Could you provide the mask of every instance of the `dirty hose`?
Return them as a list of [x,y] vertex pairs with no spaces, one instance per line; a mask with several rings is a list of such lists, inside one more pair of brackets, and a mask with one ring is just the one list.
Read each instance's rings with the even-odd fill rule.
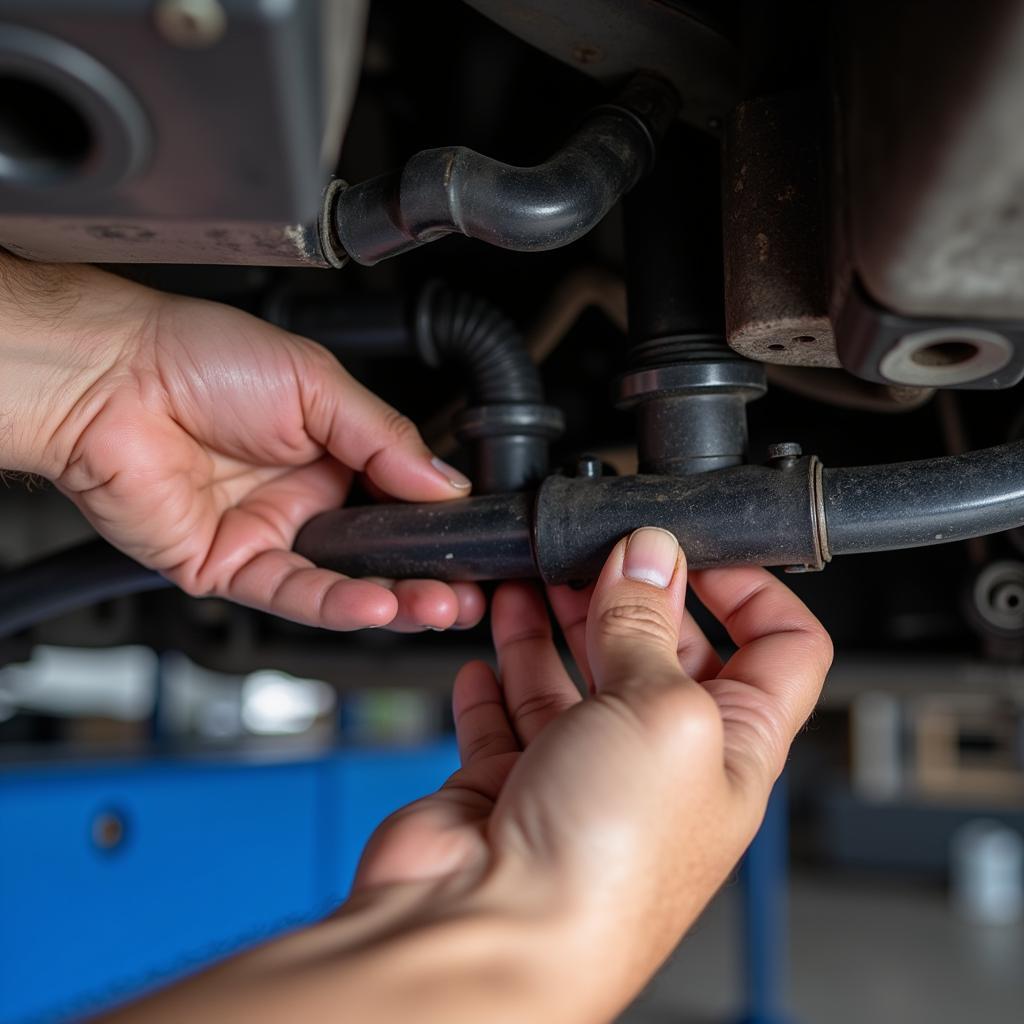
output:
[[659,140],[676,114],[677,98],[671,86],[656,77],[637,75],[613,101],[592,110],[566,144],[545,163],[532,167],[514,167],[461,146],[421,150],[397,171],[333,192],[333,206],[328,213],[330,232],[324,243],[339,249],[335,259],[348,258],[369,266],[449,234],[459,233],[505,249],[532,252],[564,247],[589,232],[652,165]]
[[[659,525],[674,531],[694,568],[741,564],[819,568],[834,556],[941,544],[1024,526],[1024,441],[1020,441],[962,455],[899,464],[822,470],[815,458],[801,458],[787,468],[740,466],[687,477],[638,476],[592,480],[549,476],[536,494],[497,494],[444,503],[357,507],[319,514],[301,531],[294,548],[315,562],[354,575],[437,578],[450,580],[540,577],[552,583],[592,579],[615,541],[641,525]],[[90,602],[165,586],[168,582],[97,540],[0,575],[0,638]]]

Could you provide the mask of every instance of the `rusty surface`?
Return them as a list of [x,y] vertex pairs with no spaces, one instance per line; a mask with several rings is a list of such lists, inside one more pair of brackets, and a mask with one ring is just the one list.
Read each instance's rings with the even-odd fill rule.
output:
[[116,220],[27,216],[3,217],[3,244],[9,251],[28,259],[56,262],[92,262],[213,264],[269,266],[328,266],[321,251],[316,225],[267,224],[256,222],[186,222],[125,218]]
[[785,94],[744,102],[735,111],[726,127],[723,157],[723,205],[727,339],[732,348],[746,357],[769,363],[823,367],[839,367],[828,309],[827,271],[822,160],[816,108],[800,94]]

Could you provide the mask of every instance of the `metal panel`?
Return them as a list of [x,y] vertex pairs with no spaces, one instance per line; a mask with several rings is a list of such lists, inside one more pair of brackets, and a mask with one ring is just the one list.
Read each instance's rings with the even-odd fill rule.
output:
[[[48,90],[35,104],[55,117],[42,128],[27,122],[10,90],[0,93],[0,244],[31,258],[67,261],[322,264],[316,230],[321,195],[336,158],[355,87],[362,44],[366,0],[281,0],[272,4],[243,0],[212,0],[191,7],[221,12],[222,30],[207,40],[185,45],[164,27],[158,12],[177,5],[107,0],[86,5],[70,0],[0,0],[0,76],[22,88]],[[87,136],[80,152],[60,152],[76,116]]]

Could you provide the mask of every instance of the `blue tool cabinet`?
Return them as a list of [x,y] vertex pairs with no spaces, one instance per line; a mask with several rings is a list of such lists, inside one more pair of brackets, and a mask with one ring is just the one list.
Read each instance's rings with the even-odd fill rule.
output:
[[0,766],[0,1024],[69,1020],[101,1009],[295,925],[315,919],[339,903],[349,889],[361,849],[376,825],[395,809],[437,787],[458,765],[454,742],[447,740],[411,749],[339,749],[311,759],[167,758],[100,763],[68,761]]

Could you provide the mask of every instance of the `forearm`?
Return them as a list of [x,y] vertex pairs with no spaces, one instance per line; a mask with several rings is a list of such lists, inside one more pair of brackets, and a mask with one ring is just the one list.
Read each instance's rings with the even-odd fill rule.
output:
[[512,1024],[527,1020],[599,1021],[615,1012],[597,1013],[590,998],[600,983],[573,982],[573,972],[587,966],[566,941],[557,919],[522,906],[514,911],[478,895],[468,900],[422,897],[420,884],[412,883],[357,898],[325,922],[279,939],[102,1019],[104,1024],[272,1024],[294,1019],[313,1024],[350,1020],[387,1024],[480,1024]]
[[154,292],[90,267],[33,264],[0,250],[0,468],[56,477],[68,459],[71,431],[62,429],[82,406],[92,384],[114,365],[130,340],[137,337],[152,308]]

